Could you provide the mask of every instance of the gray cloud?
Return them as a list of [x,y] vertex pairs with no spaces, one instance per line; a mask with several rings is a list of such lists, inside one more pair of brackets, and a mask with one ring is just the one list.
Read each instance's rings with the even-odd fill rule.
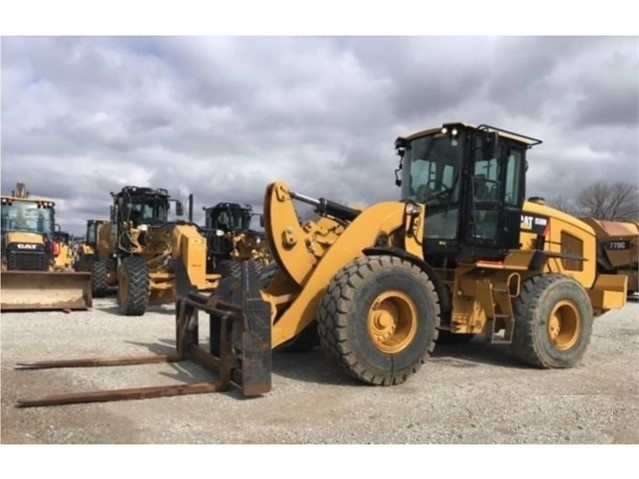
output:
[[452,120],[486,123],[544,139],[544,143],[530,151],[529,191],[549,197],[576,193],[587,184],[605,177],[611,181],[637,181],[638,79],[639,50],[637,37],[6,37],[2,39],[2,192],[13,190],[16,181],[24,181],[33,193],[58,199],[58,222],[79,233],[86,218],[107,216],[110,194],[126,184],[167,188],[177,198],[195,194],[196,212],[219,201],[236,201],[261,206],[266,184],[281,178],[301,193],[366,204],[398,196],[393,174],[397,161],[392,144],[396,137]]

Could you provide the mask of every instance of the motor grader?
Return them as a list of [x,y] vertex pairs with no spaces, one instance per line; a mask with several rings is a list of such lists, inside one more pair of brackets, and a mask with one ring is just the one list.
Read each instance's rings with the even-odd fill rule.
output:
[[[93,366],[193,359],[219,373],[216,381],[174,386],[68,394],[18,402],[20,406],[32,406],[153,397],[224,390],[234,384],[240,387],[244,396],[262,395],[271,389],[272,350],[312,328],[317,328],[323,350],[352,377],[370,385],[397,385],[415,374],[433,351],[440,334],[467,338],[480,333],[490,343],[508,344],[523,363],[541,368],[567,368],[579,363],[590,341],[593,319],[626,303],[627,276],[598,273],[596,261],[596,234],[585,222],[525,197],[527,151],[542,141],[486,125],[451,123],[396,139],[395,146],[400,159],[395,182],[401,186],[401,200],[380,202],[360,210],[322,198],[317,199],[298,193],[281,181],[268,185],[264,203],[265,233],[279,270],[265,287],[248,263],[243,261],[241,278],[225,277],[212,295],[193,290],[179,297],[176,304],[176,353],[168,356],[44,362],[18,365],[23,368]],[[209,351],[199,347],[199,311],[209,315]],[[312,204],[321,219],[301,223],[293,202]]]
[[1,196],[1,275],[2,297],[0,309],[4,311],[25,310],[67,310],[86,309],[92,306],[89,274],[70,271],[66,266],[68,250],[67,245],[55,226],[55,202],[48,199],[33,197],[28,193],[24,183],[18,183],[11,195]]
[[259,275],[264,267],[272,261],[264,233],[250,227],[254,217],[259,215],[253,212],[252,206],[247,204],[221,202],[211,207],[203,207],[205,215],[205,228],[208,233],[207,249],[208,261],[211,271],[218,273],[223,276],[239,276],[240,272],[241,261],[250,260]]
[[601,220],[590,217],[580,218],[592,227],[598,239],[597,260],[598,267],[600,272],[610,274],[618,274],[626,276],[628,281],[628,294],[634,294],[639,292],[638,264],[639,260],[639,221],[611,221]]
[[211,290],[216,286],[219,275],[206,273],[206,238],[201,234],[198,226],[192,222],[192,195],[189,202],[189,221],[168,221],[170,203],[175,203],[175,216],[184,216],[183,202],[170,198],[167,189],[130,186],[124,186],[120,192],[111,193],[113,203],[109,222],[102,225],[97,229],[97,257],[91,263],[91,281],[93,296],[104,297],[110,287],[117,287],[117,303],[120,314],[128,316],[139,316],[144,314],[149,304],[174,302],[178,291],[184,284],[193,284],[199,290]]

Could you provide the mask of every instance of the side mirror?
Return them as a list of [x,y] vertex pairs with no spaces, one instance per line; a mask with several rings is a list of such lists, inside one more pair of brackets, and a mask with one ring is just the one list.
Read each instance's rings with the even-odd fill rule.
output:
[[175,211],[176,216],[178,216],[180,217],[184,215],[184,207],[182,202],[178,200],[176,200]]
[[259,221],[260,227],[264,228],[265,224],[264,217],[263,215],[259,215]]

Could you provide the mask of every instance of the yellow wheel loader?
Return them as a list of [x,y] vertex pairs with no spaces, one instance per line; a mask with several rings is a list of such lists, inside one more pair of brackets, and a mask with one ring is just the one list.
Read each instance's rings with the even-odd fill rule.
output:
[[[403,383],[420,369],[435,347],[439,335],[483,335],[487,342],[508,344],[523,363],[542,368],[567,368],[578,363],[587,350],[594,318],[626,304],[627,276],[598,272],[595,231],[585,222],[526,198],[527,151],[542,141],[490,126],[452,123],[396,139],[395,147],[401,159],[395,182],[401,186],[401,200],[379,202],[361,210],[297,193],[281,181],[268,185],[263,208],[268,245],[279,268],[265,287],[247,261],[243,262],[241,276],[223,278],[213,294],[194,291],[179,296],[176,306],[176,353],[167,357],[119,358],[20,364],[24,368],[94,366],[194,359],[218,373],[217,381],[177,386],[69,394],[19,402],[20,407],[150,397],[224,390],[235,383],[246,397],[264,394],[271,389],[272,350],[294,339],[310,328],[317,328],[322,348],[346,373],[369,385],[393,385]],[[313,204],[320,220],[300,222],[293,202]],[[199,311],[209,315],[209,350],[199,347]]]
[[599,271],[603,273],[623,275],[627,277],[629,294],[635,294],[639,292],[638,264],[639,260],[639,222],[633,221],[607,221],[589,217],[581,219],[593,228],[597,236],[598,242],[598,251],[597,260]]
[[205,217],[205,228],[208,233],[207,244],[208,263],[212,268],[211,272],[216,272],[223,276],[239,276],[241,268],[241,261],[250,260],[259,275],[264,267],[273,261],[269,251],[264,233],[251,228],[252,217],[258,216],[253,210],[251,205],[244,205],[236,203],[221,202],[211,207],[204,207]]
[[98,229],[104,224],[108,223],[108,220],[102,219],[88,219],[86,225],[86,229],[83,241],[76,245],[76,258],[73,264],[73,268],[77,271],[86,271],[90,272],[92,263],[98,258],[97,251],[97,247]]
[[1,260],[2,264],[1,283],[1,307],[2,311],[29,310],[87,309],[92,306],[89,274],[68,271],[68,245],[63,237],[55,231],[55,203],[47,199],[30,197],[23,183],[18,183],[17,188],[11,195],[1,196]]
[[117,287],[117,301],[120,314],[128,316],[139,316],[144,314],[149,304],[173,303],[180,288],[194,287],[200,290],[212,290],[216,285],[220,275],[207,273],[206,237],[192,220],[192,196],[189,203],[189,221],[168,221],[170,202],[175,202],[176,216],[183,216],[183,204],[177,200],[171,199],[166,189],[159,189],[131,186],[125,186],[119,193],[111,193],[113,201],[110,221],[97,227],[97,257],[90,263],[92,292],[95,297],[103,297],[110,287]]

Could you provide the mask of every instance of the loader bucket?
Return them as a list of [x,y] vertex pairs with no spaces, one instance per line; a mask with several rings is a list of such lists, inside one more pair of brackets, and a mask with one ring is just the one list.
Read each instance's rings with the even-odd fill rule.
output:
[[18,271],[2,271],[0,281],[0,291],[1,301],[0,310],[5,311],[44,310],[84,310],[92,307],[92,301],[90,279],[90,273],[72,272]]

